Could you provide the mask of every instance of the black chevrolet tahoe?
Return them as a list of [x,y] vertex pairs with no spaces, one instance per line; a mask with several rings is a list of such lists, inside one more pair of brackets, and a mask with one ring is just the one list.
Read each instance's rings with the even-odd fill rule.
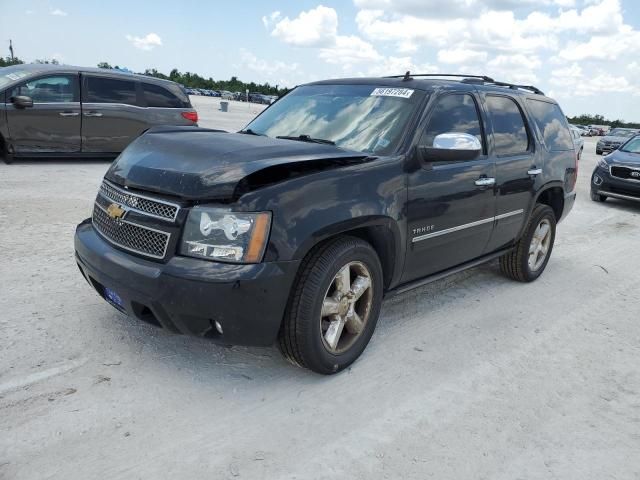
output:
[[557,224],[574,205],[578,162],[566,119],[558,105],[535,87],[509,84],[481,76],[407,75],[395,77],[328,80],[297,87],[236,133],[189,127],[157,127],[135,140],[109,168],[96,198],[92,217],[79,224],[75,237],[76,260],[85,279],[107,301],[122,312],[174,332],[206,337],[222,344],[267,345],[277,342],[286,359],[325,375],[340,371],[359,357],[373,334],[383,298],[499,257],[501,272],[516,280],[530,283],[543,273],[552,252]]

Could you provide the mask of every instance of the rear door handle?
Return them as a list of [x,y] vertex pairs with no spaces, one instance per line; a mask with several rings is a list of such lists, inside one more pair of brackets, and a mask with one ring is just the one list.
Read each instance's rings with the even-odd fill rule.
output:
[[79,115],[79,112],[59,112],[59,115],[63,117],[74,117]]
[[480,179],[475,180],[475,185],[478,186],[491,186],[495,184],[495,178],[484,177],[478,178]]
[[85,111],[84,116],[89,117],[102,117],[103,115],[102,113],[98,112],[86,112]]
[[538,175],[542,173],[542,169],[533,167],[532,169],[528,170],[527,174],[530,175],[534,176]]

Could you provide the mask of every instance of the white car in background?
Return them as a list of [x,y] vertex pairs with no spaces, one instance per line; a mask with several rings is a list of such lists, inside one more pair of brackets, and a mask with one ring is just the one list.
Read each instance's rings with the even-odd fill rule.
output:
[[577,153],[579,159],[580,159],[584,148],[584,140],[582,137],[582,130],[570,124],[570,130],[572,137],[575,149]]

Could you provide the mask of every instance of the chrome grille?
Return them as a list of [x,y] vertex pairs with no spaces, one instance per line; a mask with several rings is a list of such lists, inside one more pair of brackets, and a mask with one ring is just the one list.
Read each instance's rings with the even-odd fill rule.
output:
[[92,221],[95,229],[110,242],[120,247],[133,252],[159,259],[164,258],[167,248],[169,242],[170,234],[129,222],[125,220],[111,218],[101,206],[97,200],[94,206]]
[[165,201],[130,192],[119,188],[105,180],[100,187],[100,194],[114,202],[118,203],[131,209],[154,217],[170,221],[174,221],[177,216],[179,210],[179,206]]

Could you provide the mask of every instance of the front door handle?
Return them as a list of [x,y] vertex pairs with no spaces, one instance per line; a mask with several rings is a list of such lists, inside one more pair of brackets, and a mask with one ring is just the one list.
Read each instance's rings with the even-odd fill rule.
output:
[[495,184],[495,178],[486,177],[482,177],[476,180],[475,181],[475,185],[478,186],[486,187],[487,186],[491,186]]
[[533,167],[533,168],[528,170],[527,174],[533,176],[534,176],[538,175],[542,173],[542,169],[540,168]]
[[63,117],[74,117],[79,115],[79,112],[59,112],[59,115]]
[[102,117],[103,115],[102,113],[98,112],[86,112],[85,111],[84,116],[89,117]]

